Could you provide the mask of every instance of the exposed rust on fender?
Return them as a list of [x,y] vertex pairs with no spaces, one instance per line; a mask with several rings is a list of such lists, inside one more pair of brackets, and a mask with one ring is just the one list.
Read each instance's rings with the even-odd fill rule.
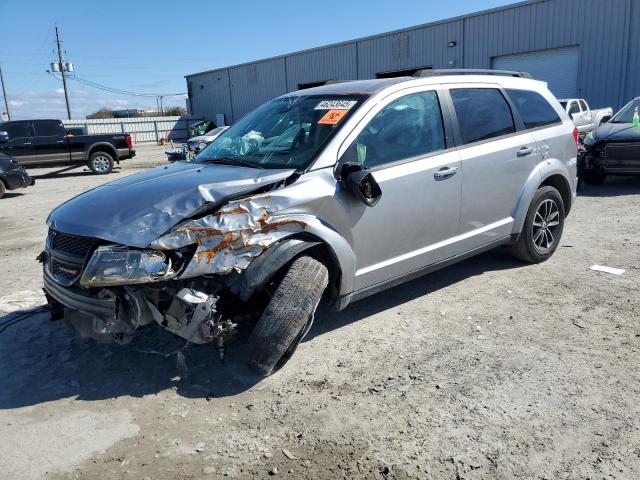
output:
[[284,205],[278,205],[278,199],[269,195],[262,195],[234,201],[207,216],[186,222],[156,241],[154,247],[159,248],[172,249],[195,244],[197,248],[193,258],[179,277],[186,278],[200,275],[218,273],[224,274],[245,269],[253,259],[278,240],[305,230],[306,224],[300,220],[274,217],[274,213],[282,209]]

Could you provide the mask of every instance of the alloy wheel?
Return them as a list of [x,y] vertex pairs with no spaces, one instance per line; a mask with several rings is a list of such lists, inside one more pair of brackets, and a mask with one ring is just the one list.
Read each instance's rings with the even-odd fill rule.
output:
[[93,164],[94,168],[97,172],[104,173],[109,171],[110,165],[110,160],[106,156],[101,155],[97,156],[93,159]]
[[533,221],[533,241],[536,251],[541,254],[545,254],[551,250],[555,244],[558,230],[560,226],[560,213],[557,203],[552,199],[547,198],[537,208]]

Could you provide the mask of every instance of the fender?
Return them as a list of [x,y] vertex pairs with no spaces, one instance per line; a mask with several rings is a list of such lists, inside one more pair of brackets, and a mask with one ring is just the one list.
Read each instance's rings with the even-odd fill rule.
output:
[[294,258],[304,251],[321,244],[321,242],[313,241],[309,241],[297,238],[288,238],[269,248],[255,259],[250,264],[238,277],[236,277],[229,287],[230,291],[235,294],[242,300],[246,302],[256,290],[258,290],[276,273],[285,265]]
[[119,160],[116,148],[111,144],[107,142],[97,142],[92,144],[87,148],[85,152],[85,156],[84,161],[88,161],[90,156],[90,152],[97,147],[106,147],[105,150],[108,153],[114,156],[113,160],[117,162]]
[[575,180],[572,181],[569,176],[568,168],[573,167],[575,169],[576,163],[575,159],[567,164],[557,159],[546,159],[538,164],[533,170],[526,181],[519,197],[512,215],[514,219],[512,235],[519,235],[522,230],[527,213],[532,200],[535,193],[545,180],[554,175],[561,175],[568,183],[571,190],[572,198],[575,197]]

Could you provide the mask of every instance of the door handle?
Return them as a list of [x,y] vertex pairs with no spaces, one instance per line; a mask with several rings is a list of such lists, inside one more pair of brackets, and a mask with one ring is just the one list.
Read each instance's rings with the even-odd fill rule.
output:
[[434,173],[434,178],[439,179],[441,179],[449,177],[454,175],[458,171],[458,167],[442,167],[442,168],[435,172]]
[[23,145],[32,145],[32,142],[24,142]]
[[56,142],[58,143],[64,143],[64,140],[60,140],[58,141]]
[[519,151],[518,149],[517,156],[519,157],[523,157],[529,155],[533,152],[533,149],[529,147],[522,147]]

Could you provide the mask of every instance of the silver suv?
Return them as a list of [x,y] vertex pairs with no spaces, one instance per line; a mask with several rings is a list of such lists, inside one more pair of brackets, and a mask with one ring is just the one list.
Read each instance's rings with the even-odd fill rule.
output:
[[431,72],[412,77],[344,82],[291,93],[268,102],[234,124],[190,162],[180,162],[116,180],[78,196],[55,209],[48,218],[49,234],[41,260],[44,265],[44,284],[54,317],[62,317],[89,336],[126,343],[137,329],[153,322],[194,344],[212,343],[222,351],[236,333],[247,332],[249,364],[266,376],[286,362],[312,324],[314,313],[322,297],[340,310],[348,303],[500,245],[510,245],[516,258],[536,264],[549,258],[559,245],[565,218],[576,194],[576,128],[545,84],[514,72]]

